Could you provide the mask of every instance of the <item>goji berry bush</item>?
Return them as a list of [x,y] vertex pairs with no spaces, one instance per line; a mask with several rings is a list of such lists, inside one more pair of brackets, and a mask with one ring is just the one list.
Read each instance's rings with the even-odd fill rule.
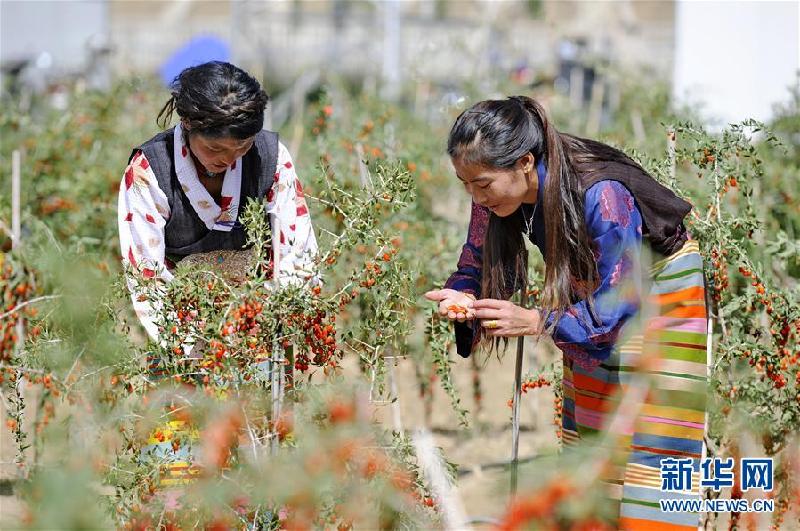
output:
[[[313,279],[277,289],[273,281],[270,230],[261,204],[249,203],[244,216],[253,249],[253,260],[245,280],[235,282],[214,270],[180,263],[172,283],[139,277],[141,293],[160,299],[160,342],[147,341],[132,312],[116,247],[116,195],[130,146],[151,135],[162,90],[149,82],[120,82],[108,94],[74,92],[67,112],[57,112],[34,100],[32,113],[3,112],[0,163],[7,169],[13,148],[23,152],[23,233],[19,245],[10,250],[10,194],[0,194],[0,270],[2,301],[0,368],[4,428],[12,433],[20,497],[27,508],[21,524],[32,527],[217,528],[415,528],[441,525],[440,502],[421,472],[413,444],[404,434],[373,422],[374,407],[397,398],[390,375],[400,361],[414,363],[418,393],[429,413],[434,382],[446,392],[455,421],[468,430],[479,407],[508,414],[505,404],[482,404],[481,363],[474,364],[470,402],[454,381],[453,329],[419,296],[442,283],[455,265],[466,231],[468,204],[448,166],[444,146],[448,126],[459,109],[437,109],[424,120],[402,107],[334,86],[314,97],[291,134],[300,150],[295,154],[320,247]],[[624,104],[599,133],[600,138],[629,151],[660,180],[688,198],[695,206],[687,225],[704,252],[713,329],[708,448],[711,456],[766,455],[776,458],[775,527],[800,516],[797,433],[800,428],[800,316],[798,240],[800,225],[797,91],[769,125],[748,121],[711,133],[691,123],[692,112],[671,110],[663,86],[623,86]],[[534,475],[522,475],[520,494],[508,507],[496,507],[501,527],[604,528],[607,515],[596,485],[605,461],[595,453],[579,452],[564,459],[537,459]],[[553,389],[553,433],[560,433],[560,363],[546,364],[523,380],[525,396]],[[175,490],[164,486],[165,465],[144,455],[147,445],[161,445],[169,455],[194,454]],[[580,129],[585,116],[550,93],[542,93],[558,122]],[[529,300],[535,305],[541,284],[541,260],[532,256]],[[709,526],[760,525],[749,514],[716,521],[710,515]],[[630,128],[633,110],[650,120],[643,139]],[[443,455],[442,463],[453,482],[454,468]],[[11,190],[3,171],[2,189]]]

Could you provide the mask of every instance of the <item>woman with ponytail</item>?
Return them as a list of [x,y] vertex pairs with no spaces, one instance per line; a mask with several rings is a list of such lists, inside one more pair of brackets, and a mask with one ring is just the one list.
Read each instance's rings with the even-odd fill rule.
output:
[[[613,448],[607,481],[609,497],[615,500],[619,529],[696,529],[700,521],[697,513],[666,513],[659,510],[659,498],[699,499],[697,486],[692,493],[661,491],[661,468],[663,459],[683,459],[697,472],[703,449],[707,371],[705,293],[700,250],[682,225],[692,206],[653,179],[632,159],[611,146],[556,131],[537,101],[521,96],[479,102],[456,118],[448,139],[448,152],[456,172],[473,201],[468,236],[455,272],[441,289],[428,292],[425,297],[439,303],[439,312],[455,322],[457,352],[466,358],[484,337],[494,345],[508,337],[549,335],[563,353],[564,374],[563,437],[565,444],[574,444],[598,435]],[[508,301],[517,289],[526,289],[525,235],[541,251],[545,265],[541,307],[525,308]],[[639,404],[626,404],[627,417],[614,424],[617,433],[608,432],[621,392],[634,377],[649,386]],[[654,262],[648,271],[639,266],[644,244],[653,252]]]

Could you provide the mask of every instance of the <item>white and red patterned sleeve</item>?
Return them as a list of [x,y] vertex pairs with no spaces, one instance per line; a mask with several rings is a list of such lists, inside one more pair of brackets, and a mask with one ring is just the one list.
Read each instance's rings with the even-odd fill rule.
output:
[[[278,242],[279,262],[277,269],[278,279],[281,285],[294,282],[303,282],[309,280],[313,283],[320,281],[313,262],[318,248],[303,190],[295,169],[291,156],[285,146],[279,142],[279,152],[274,184],[267,194],[267,208],[273,232],[273,241]],[[280,234],[275,230],[278,225]]]
[[163,191],[159,188],[157,180],[144,154],[140,152],[134,156],[126,169],[120,186],[118,200],[118,221],[119,235],[123,265],[128,273],[125,278],[132,296],[134,310],[148,334],[154,341],[158,341],[158,329],[155,323],[155,317],[159,307],[158,301],[152,301],[145,297],[139,288],[139,281],[143,278],[159,278],[165,281],[171,281],[173,276],[167,269],[165,263],[165,249],[164,228],[170,213],[168,201]]

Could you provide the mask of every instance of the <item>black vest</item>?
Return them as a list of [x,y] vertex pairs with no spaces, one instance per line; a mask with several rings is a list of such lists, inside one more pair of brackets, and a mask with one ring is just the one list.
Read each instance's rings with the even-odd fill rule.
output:
[[[209,229],[197,214],[183,190],[177,177],[174,161],[174,130],[169,130],[158,134],[148,141],[133,150],[129,162],[138,151],[143,151],[157,179],[159,187],[166,195],[171,213],[164,230],[165,235],[166,254],[174,263],[191,254],[221,250],[236,250],[246,248],[246,233],[243,226],[238,222],[229,232]],[[268,190],[274,183],[278,153],[278,134],[268,131],[261,131],[256,135],[253,147],[241,158],[242,172],[239,211],[241,215],[249,197],[262,201]]]
[[592,162],[576,165],[575,169],[578,173],[584,189],[588,190],[593,184],[603,180],[613,180],[621,182],[629,191],[634,198],[642,216],[643,226],[643,239],[649,242],[651,249],[667,257],[680,250],[688,237],[683,221],[692,209],[692,205],[658,182],[650,175],[638,167],[618,162]]

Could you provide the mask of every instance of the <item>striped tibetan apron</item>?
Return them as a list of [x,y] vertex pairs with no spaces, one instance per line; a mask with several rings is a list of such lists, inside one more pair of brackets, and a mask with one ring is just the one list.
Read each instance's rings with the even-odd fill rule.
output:
[[[195,480],[201,471],[198,462],[198,452],[203,441],[196,425],[181,419],[181,407],[175,413],[166,408],[163,415],[166,420],[149,433],[146,443],[139,450],[139,462],[146,467],[152,469],[153,476],[152,483],[156,489],[161,489],[189,484]],[[269,358],[257,358],[253,361],[254,369],[250,386],[262,385],[266,386],[271,376]],[[159,358],[147,355],[147,371],[151,380],[155,382],[163,381],[165,377]],[[215,389],[214,395],[218,400],[225,401],[228,395],[224,389]],[[195,382],[198,389],[203,388],[199,376]],[[240,437],[240,442],[251,443],[250,441]]]
[[[145,444],[139,450],[139,463],[151,469],[151,483],[155,488],[160,489],[182,485],[192,482],[201,471],[196,462],[197,447],[199,446],[199,432],[197,427],[187,422],[165,408],[163,414],[165,421],[150,432]],[[147,355],[146,360],[148,377],[155,382],[163,381],[165,377],[165,372],[158,357]]]
[[[708,354],[707,349],[707,321],[702,257],[696,241],[688,240],[679,251],[655,264],[651,269],[651,283],[648,302],[642,309],[653,313],[644,317],[643,332],[627,340],[605,361],[594,369],[585,368],[564,357],[563,441],[569,446],[589,437],[595,437],[605,449],[611,461],[603,473],[618,521],[619,530],[681,530],[698,529],[701,514],[661,512],[659,499],[700,499],[699,474],[706,420]],[[668,459],[692,459],[692,490],[666,493],[661,490],[661,460]],[[633,414],[621,422],[615,422],[614,434],[607,429],[623,393],[634,392],[636,386],[644,399],[633,406]]]

